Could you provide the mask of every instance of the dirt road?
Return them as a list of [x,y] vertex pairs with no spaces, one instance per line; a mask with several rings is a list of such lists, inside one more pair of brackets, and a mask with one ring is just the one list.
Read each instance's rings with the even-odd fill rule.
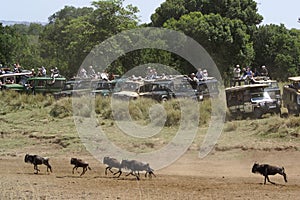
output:
[[[182,157],[170,166],[161,170],[155,171],[156,177],[150,179],[143,176],[139,182],[132,176],[125,176],[124,174],[119,178],[115,178],[110,174],[106,176],[104,173],[105,166],[91,156],[87,152],[79,156],[89,162],[92,169],[80,178],[81,168],[74,174],[72,174],[72,165],[70,165],[70,159],[73,153],[59,154],[50,158],[50,163],[53,168],[53,173],[46,173],[46,166],[39,166],[41,172],[37,175],[33,173],[33,165],[27,164],[24,161],[25,152],[20,152],[10,155],[2,155],[0,158],[0,189],[1,187],[0,199],[117,199],[176,199],[180,200],[185,199],[276,199],[300,199],[300,170],[299,165],[300,152],[293,150],[271,152],[269,151],[259,151],[249,150],[245,151],[237,150],[232,150],[228,151],[215,151],[202,160],[198,158],[196,151],[189,151]],[[263,185],[263,176],[251,173],[251,168],[254,161],[261,161],[279,165],[284,165],[288,178],[288,183],[284,183],[282,176],[278,175],[269,178],[278,184],[275,185],[269,184]]]

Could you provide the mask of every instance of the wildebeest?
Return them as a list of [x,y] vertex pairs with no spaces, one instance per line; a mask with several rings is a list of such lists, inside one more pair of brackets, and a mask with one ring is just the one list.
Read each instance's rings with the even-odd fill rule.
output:
[[88,163],[80,159],[76,158],[71,158],[71,162],[70,162],[73,166],[74,164],[74,167],[72,171],[73,175],[74,173],[74,169],[78,170],[77,169],[78,167],[82,167],[83,169],[82,173],[79,175],[82,176],[87,170],[87,169],[91,170],[91,168],[90,168]]
[[[122,173],[121,169],[121,165],[119,161],[117,159],[110,157],[106,156],[105,158],[104,156],[103,163],[103,164],[107,165],[106,169],[105,170],[105,175],[107,175],[107,170],[108,168],[110,172],[114,174],[112,175],[117,175],[115,174],[119,173],[119,177],[118,175],[119,178]],[[112,170],[112,168],[116,168],[120,171],[118,171],[114,173]]]
[[132,171],[125,176],[127,176],[131,174],[137,178],[137,180],[140,180],[139,173],[141,171],[146,171],[146,172],[145,176],[146,178],[148,173],[151,178],[153,174],[156,177],[153,171],[154,171],[149,165],[149,163],[144,163],[139,161],[133,160],[122,160],[121,164],[121,168],[125,168],[130,170]]
[[252,173],[258,173],[262,174],[265,178],[264,180],[264,184],[266,184],[266,180],[271,183],[274,184],[276,184],[270,180],[268,176],[269,175],[274,175],[278,173],[279,174],[283,176],[285,182],[287,182],[287,175],[286,175],[284,167],[279,168],[281,167],[274,166],[267,164],[262,164],[254,163],[253,167],[252,168]]
[[49,163],[49,158],[44,158],[40,156],[36,155],[34,155],[26,154],[24,160],[26,163],[30,163],[34,165],[34,170],[36,170],[35,174],[38,174],[38,171],[41,171],[38,169],[38,165],[42,165],[43,164],[47,166],[47,173],[49,168],[51,173],[52,172],[52,168],[50,164]]

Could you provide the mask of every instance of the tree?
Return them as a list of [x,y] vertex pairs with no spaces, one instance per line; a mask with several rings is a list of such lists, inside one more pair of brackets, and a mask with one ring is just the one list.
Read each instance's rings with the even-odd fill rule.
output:
[[243,64],[245,65],[251,63],[253,58],[254,58],[254,54],[250,37],[247,33],[247,28],[245,24],[240,20],[231,20],[228,18],[221,17],[219,14],[204,15],[199,12],[193,12],[188,14],[184,15],[178,20],[172,19],[166,22],[164,26],[168,28],[184,32],[187,35],[191,37],[201,44],[208,52],[212,57],[223,74],[228,72],[230,67],[235,65],[237,63]]
[[255,61],[253,65],[258,66],[266,65],[269,69],[270,75],[274,78],[281,80],[286,80],[290,76],[295,76],[299,73],[300,45],[300,31],[295,29],[289,30],[283,25],[276,25],[272,24],[270,25],[266,25],[260,26],[257,30],[254,35],[254,39]]
[[256,26],[262,21],[262,16],[257,13],[257,5],[255,1],[251,0],[193,0],[189,1],[181,0],[166,0],[155,12],[151,17],[152,22],[151,25],[160,27],[161,26],[183,32],[194,39],[205,48],[215,61],[219,69],[226,79],[229,76],[232,70],[232,66],[239,64],[243,66],[251,65],[254,58],[254,53],[252,39],[253,32],[256,30]]
[[221,17],[225,17],[231,19],[238,19],[244,22],[249,28],[254,25],[261,24],[263,17],[257,13],[258,9],[257,8],[257,3],[252,0],[192,0],[188,1],[184,0],[166,0],[160,7],[156,9],[155,13],[151,17],[153,27],[154,26],[161,27],[168,20],[173,18],[178,21],[180,17],[191,12],[200,12],[205,15],[212,14],[210,13],[219,14]]
[[111,0],[109,1],[96,1],[92,2],[92,7],[77,8],[65,6],[65,8],[54,14],[49,19],[49,23],[45,28],[41,36],[42,48],[42,55],[49,66],[58,66],[63,73],[68,77],[74,76],[85,58],[94,47],[108,38],[124,30],[131,29],[137,27],[138,19],[135,14],[138,12],[137,8],[130,5],[125,8],[122,6],[123,0]]
[[1,23],[0,26],[0,63],[9,67],[12,67],[13,64],[18,62],[19,63],[24,66],[29,66],[32,64],[28,58],[33,58],[35,54],[34,53],[34,48],[31,48],[35,45],[30,41],[30,37],[27,32],[28,28],[24,25],[7,26],[3,27]]

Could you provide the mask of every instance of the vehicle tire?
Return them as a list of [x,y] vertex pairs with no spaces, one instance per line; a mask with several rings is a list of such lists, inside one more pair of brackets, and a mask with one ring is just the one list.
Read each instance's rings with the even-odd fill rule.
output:
[[259,119],[262,117],[263,113],[261,109],[256,108],[253,113],[254,114],[254,118]]
[[162,104],[163,103],[165,102],[168,101],[168,98],[164,97],[161,99]]
[[289,106],[287,106],[288,114],[289,116],[293,114],[291,108],[290,110]]
[[295,116],[298,117],[299,117],[299,111],[298,109],[295,113]]

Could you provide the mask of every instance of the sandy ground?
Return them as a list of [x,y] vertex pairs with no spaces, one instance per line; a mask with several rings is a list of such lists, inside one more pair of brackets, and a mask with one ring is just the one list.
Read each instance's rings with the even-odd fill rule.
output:
[[[72,166],[69,161],[73,153],[59,154],[55,157],[50,157],[50,163],[53,168],[53,173],[46,173],[46,166],[39,166],[41,171],[37,175],[33,173],[33,165],[24,162],[24,158],[25,152],[19,152],[13,155],[4,155],[0,156],[0,200],[11,199],[144,199],[176,199],[180,200],[185,199],[276,199],[300,199],[300,152],[295,150],[277,151],[229,150],[231,151],[214,151],[210,155],[203,159],[198,159],[196,151],[189,151],[172,165],[161,170],[155,171],[156,177],[145,178],[142,173],[140,182],[132,176],[125,176],[124,174],[119,178],[115,178],[112,174],[104,175],[105,166],[100,162],[88,154],[76,155],[90,163],[92,170],[86,172],[86,174],[80,177],[81,168],[74,174],[72,174]],[[269,183],[263,185],[263,176],[251,173],[251,168],[254,161],[273,164],[285,167],[288,178],[288,183],[284,182],[283,177],[279,175],[272,176],[269,178],[277,184],[273,185]]]

